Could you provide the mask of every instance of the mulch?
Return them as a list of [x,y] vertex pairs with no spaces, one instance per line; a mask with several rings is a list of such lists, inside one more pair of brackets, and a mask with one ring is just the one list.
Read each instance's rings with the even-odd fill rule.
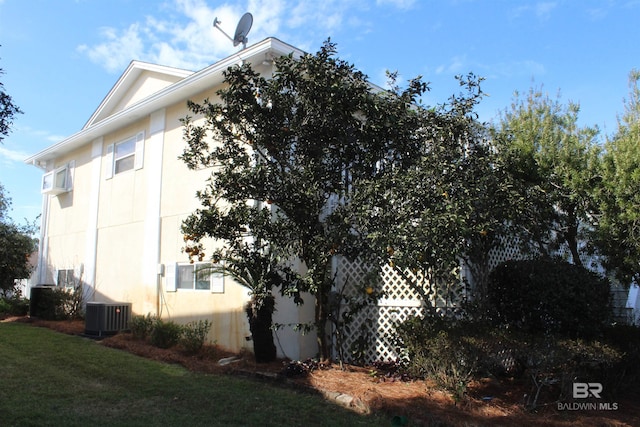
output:
[[[523,404],[525,394],[531,391],[528,383],[506,380],[486,379],[471,383],[464,398],[458,401],[429,381],[402,381],[394,377],[387,377],[372,367],[328,365],[294,376],[290,375],[291,361],[281,360],[266,364],[256,364],[251,353],[237,354],[216,346],[207,345],[198,354],[188,354],[177,348],[162,349],[151,346],[148,342],[134,339],[130,334],[123,333],[97,341],[102,345],[123,350],[143,357],[168,363],[179,364],[192,371],[213,374],[239,375],[272,382],[277,385],[312,393],[319,393],[359,412],[377,414],[404,422],[412,426],[516,426],[530,425],[556,427],[563,426],[640,426],[640,395],[628,396],[617,401],[618,411],[558,411],[555,405],[542,406],[535,412],[526,411]],[[6,319],[2,321],[20,321],[74,335],[82,335],[84,331],[84,321],[44,321],[24,317]],[[217,361],[233,358],[233,362],[222,366]],[[344,399],[337,396],[349,397]]]

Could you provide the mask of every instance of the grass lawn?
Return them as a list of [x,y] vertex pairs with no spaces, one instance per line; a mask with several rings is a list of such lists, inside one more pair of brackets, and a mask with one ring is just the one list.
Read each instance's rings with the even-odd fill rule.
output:
[[179,366],[160,363],[102,346],[93,341],[15,322],[0,323],[0,425],[5,426],[215,426],[362,426],[390,425],[390,421],[370,416],[363,416],[326,401],[322,397],[273,386],[262,382],[222,375],[208,375],[192,373]]

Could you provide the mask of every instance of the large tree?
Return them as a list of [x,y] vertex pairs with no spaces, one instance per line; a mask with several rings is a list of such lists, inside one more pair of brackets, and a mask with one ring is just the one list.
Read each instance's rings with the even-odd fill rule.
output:
[[315,311],[314,325],[321,359],[331,357],[328,319],[334,278],[331,274],[331,260],[334,255],[355,256],[361,252],[363,243],[353,231],[348,212],[353,183],[372,177],[384,161],[399,165],[411,162],[420,142],[415,136],[421,124],[419,112],[412,107],[428,86],[418,79],[411,81],[407,88],[388,91],[374,90],[365,76],[351,65],[337,58],[335,45],[327,41],[315,55],[305,55],[298,59],[288,56],[276,59],[274,76],[266,80],[248,65],[230,68],[225,72],[226,88],[219,92],[220,102],[189,103],[195,118],[185,118],[185,135],[188,145],[181,157],[190,168],[212,167],[213,171],[205,189],[197,194],[203,206],[184,222],[183,229],[196,242],[207,236],[229,242],[256,237],[269,243],[269,249],[282,263],[299,261],[303,266],[294,277],[289,277],[284,292],[295,296],[298,303],[302,292],[308,292],[314,297]]
[[414,148],[411,162],[399,163],[390,160],[379,168],[376,175],[355,184],[354,208],[359,209],[353,220],[358,231],[376,251],[378,258],[389,263],[421,297],[426,304],[456,306],[461,290],[461,269],[464,261],[471,268],[478,296],[482,296],[488,272],[486,256],[490,248],[496,245],[504,231],[505,194],[507,190],[500,179],[501,169],[495,158],[484,124],[479,122],[475,109],[483,95],[480,86],[482,79],[471,74],[457,77],[464,92],[453,96],[447,102],[432,108],[415,107],[420,117],[421,126],[413,136],[418,142]]
[[[14,116],[22,112],[19,108],[13,101],[12,97],[5,91],[4,85],[0,81],[0,143],[2,143],[4,139],[9,133],[13,124]],[[0,67],[0,77],[5,73]]]
[[623,284],[628,285],[633,281],[640,284],[640,118],[640,70],[633,70],[629,76],[629,97],[626,101],[625,112],[619,117],[617,131],[606,144],[603,165],[603,184],[600,188],[599,198],[602,215],[599,222],[598,246],[606,258],[606,266],[613,272]]
[[[15,225],[7,216],[12,200],[5,194],[4,187],[0,184],[0,292],[6,294],[12,292],[15,288],[16,280],[29,278],[32,268],[27,260],[36,247],[36,241],[31,236],[34,227]],[[4,85],[0,81],[0,144],[10,132],[14,116],[22,112],[14,103],[10,95],[5,92]],[[0,75],[5,74],[0,68]]]
[[566,245],[571,255],[572,262],[577,265],[583,265],[580,256],[585,251],[580,242],[585,242],[598,210],[593,196],[600,180],[599,161],[600,148],[597,142],[598,128],[578,125],[579,104],[572,102],[564,105],[557,100],[553,100],[540,89],[531,89],[524,97],[516,92],[511,107],[504,112],[494,130],[494,136],[502,161],[509,173],[513,191],[510,200],[513,215],[509,219],[519,233],[522,242],[533,252],[546,256],[553,255],[561,245]]
[[5,194],[4,189],[0,183],[0,292],[4,295],[8,296],[14,292],[16,287],[16,280],[25,279],[29,278],[33,269],[29,261],[29,257],[36,249],[36,239],[32,237],[32,233],[35,231],[33,226],[19,226],[10,221],[6,214],[11,204],[10,199]]

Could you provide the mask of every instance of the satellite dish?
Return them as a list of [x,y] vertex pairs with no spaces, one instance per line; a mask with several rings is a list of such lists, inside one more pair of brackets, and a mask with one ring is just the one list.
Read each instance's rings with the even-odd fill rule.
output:
[[222,29],[219,25],[222,22],[215,18],[214,19],[213,25],[219,30],[236,46],[241,43],[243,44],[243,49],[246,47],[248,40],[247,36],[252,26],[253,21],[253,17],[251,13],[245,13],[241,18],[237,25],[233,39],[226,33]]
[[241,18],[236,28],[236,29],[233,41],[234,47],[241,43],[243,44],[243,48],[245,48],[248,41],[247,36],[252,26],[253,21],[253,17],[251,13],[245,13]]

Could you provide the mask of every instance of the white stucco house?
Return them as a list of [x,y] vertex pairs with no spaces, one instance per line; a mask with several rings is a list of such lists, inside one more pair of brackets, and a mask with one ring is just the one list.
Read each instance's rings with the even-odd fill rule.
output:
[[[196,72],[133,61],[112,88],[81,130],[60,142],[50,146],[25,161],[43,170],[41,242],[34,283],[63,285],[71,280],[82,280],[86,286],[87,302],[129,302],[134,314],[153,314],[182,323],[207,318],[213,325],[209,339],[234,351],[251,347],[246,338],[251,335],[243,306],[248,299],[247,290],[226,277],[213,276],[209,281],[196,280],[187,255],[181,251],[184,244],[180,223],[199,206],[195,191],[203,189],[210,170],[190,171],[178,157],[185,147],[181,120],[188,115],[187,101],[217,100],[216,92],[223,83],[223,71],[232,65],[247,62],[264,75],[272,74],[273,58],[289,54],[300,55],[304,52],[273,38],[268,38]],[[278,332],[279,355],[297,359],[315,355],[316,349],[313,338],[290,330],[282,330]],[[297,307],[287,299],[278,301],[275,322],[286,324],[305,322],[313,318],[313,305]]]

